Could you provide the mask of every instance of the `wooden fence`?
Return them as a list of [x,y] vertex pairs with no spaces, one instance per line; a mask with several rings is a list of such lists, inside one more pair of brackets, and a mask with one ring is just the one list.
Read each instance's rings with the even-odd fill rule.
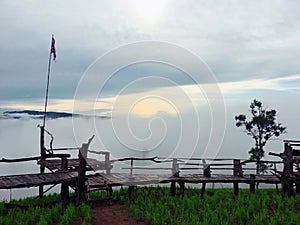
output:
[[[275,184],[278,190],[278,184],[282,184],[283,193],[290,195],[294,194],[294,186],[296,186],[296,191],[300,193],[300,174],[299,169],[300,153],[295,147],[300,146],[300,142],[284,141],[284,153],[270,153],[270,155],[280,157],[281,161],[258,161],[229,158],[216,159],[202,158],[162,158],[158,157],[146,158],[131,157],[119,159],[110,159],[110,152],[102,151],[89,150],[89,146],[94,136],[89,139],[87,143],[83,143],[81,147],[75,148],[63,148],[51,149],[50,153],[46,148],[44,153],[37,157],[32,157],[16,159],[7,159],[3,158],[0,163],[15,163],[27,161],[37,160],[40,167],[40,173],[36,174],[26,174],[0,177],[0,189],[5,189],[26,187],[39,186],[39,196],[43,196],[43,194],[57,184],[61,184],[61,193],[63,204],[69,203],[69,187],[74,188],[76,195],[76,203],[79,204],[84,200],[84,194],[87,190],[106,189],[111,196],[113,186],[119,186],[124,185],[128,186],[129,194],[132,197],[137,186],[152,184],[170,184],[170,191],[171,195],[176,195],[178,191],[180,195],[184,196],[185,183],[202,184],[201,195],[205,193],[206,184],[211,183],[232,183],[234,193],[238,195],[240,183],[248,184],[251,192],[254,192],[257,184],[264,183]],[[268,170],[268,174],[256,174],[256,163],[265,163],[273,165]],[[70,154],[55,154],[56,151],[70,151],[73,150],[78,150],[78,158],[70,158]],[[128,172],[113,172],[114,165],[121,162],[130,162],[123,165],[122,169]],[[100,155],[104,155],[104,160],[89,158],[88,153]],[[43,190],[44,186],[52,184],[52,186],[45,191]],[[145,162],[151,162],[151,166],[144,166]],[[50,170],[50,174],[45,172],[46,168]],[[102,173],[96,173],[101,169]],[[91,171],[88,175],[86,171]]]

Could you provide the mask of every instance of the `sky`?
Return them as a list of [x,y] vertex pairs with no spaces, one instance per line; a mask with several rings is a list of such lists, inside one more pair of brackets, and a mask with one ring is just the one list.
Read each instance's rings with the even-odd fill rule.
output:
[[[280,151],[282,147],[282,138],[299,139],[300,109],[297,105],[300,95],[300,65],[298,61],[300,54],[300,3],[296,1],[241,1],[155,0],[73,1],[1,0],[0,5],[0,25],[1,31],[0,54],[0,106],[1,110],[14,109],[30,109],[43,110],[51,37],[53,33],[56,40],[57,59],[51,62],[51,71],[48,109],[51,110],[111,116],[110,129],[116,140],[132,152],[143,149],[154,150],[163,143],[169,155],[175,154],[172,149],[185,149],[187,145],[194,147],[187,155],[193,155],[195,149],[203,149],[209,155],[210,149],[219,149],[210,154],[214,156],[222,151],[227,154],[229,149],[241,149],[246,153],[253,143],[250,138],[234,126],[234,116],[240,113],[248,114],[248,106],[253,99],[260,99],[266,108],[275,108],[278,112],[278,120],[288,127],[288,133],[269,147]],[[105,137],[105,132],[99,130],[94,121],[88,134],[96,133]],[[84,125],[74,122],[74,136],[81,135],[75,133]],[[168,137],[177,142],[175,146],[163,142]],[[105,141],[100,138],[100,147],[105,147]]]

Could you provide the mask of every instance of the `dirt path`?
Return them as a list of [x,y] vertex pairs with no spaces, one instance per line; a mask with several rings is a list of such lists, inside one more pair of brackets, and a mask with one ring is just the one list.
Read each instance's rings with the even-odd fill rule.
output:
[[143,221],[138,221],[132,218],[128,213],[128,211],[126,205],[116,204],[112,204],[114,205],[105,205],[95,206],[92,210],[92,220],[91,225],[147,225],[147,223]]

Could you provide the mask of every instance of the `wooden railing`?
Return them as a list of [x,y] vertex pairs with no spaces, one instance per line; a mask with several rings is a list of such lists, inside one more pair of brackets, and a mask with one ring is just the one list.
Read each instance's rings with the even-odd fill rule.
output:
[[[193,171],[197,171],[202,170],[204,176],[209,177],[215,171],[233,171],[233,176],[243,177],[245,171],[251,171],[256,172],[255,164],[259,162],[268,164],[273,166],[266,169],[267,172],[277,170],[278,165],[284,163],[281,161],[276,161],[264,160],[260,161],[252,160],[247,160],[228,158],[218,158],[214,159],[208,158],[169,158],[171,159],[155,157],[149,158],[141,158],[129,157],[115,160],[111,160],[111,163],[123,161],[130,161],[130,167],[122,167],[122,169],[129,170],[132,175],[134,170],[170,170],[172,175],[178,175],[182,171],[186,171],[188,170]],[[151,161],[158,164],[169,164],[169,166],[159,167],[134,166],[134,161]],[[250,163],[254,167],[247,167]]]
[[[164,171],[168,171],[172,179],[168,180],[171,184],[171,192],[175,194],[175,182],[178,182],[180,186],[180,190],[184,191],[184,180],[180,180],[181,174],[182,172],[183,176],[186,171],[192,171],[194,172],[189,174],[201,174],[202,177],[207,178],[201,181],[202,185],[202,194],[204,193],[206,183],[215,175],[231,175],[233,185],[235,194],[236,192],[237,194],[239,182],[245,182],[250,184],[250,190],[255,191],[255,184],[261,182],[257,179],[256,168],[256,163],[263,163],[272,164],[272,167],[267,170],[273,174],[271,175],[278,177],[281,181],[286,182],[287,190],[290,191],[294,186],[290,186],[296,183],[296,187],[300,189],[300,179],[296,181],[294,177],[293,165],[292,146],[300,146],[300,142],[293,143],[287,142],[289,141],[284,142],[285,149],[284,153],[269,153],[269,155],[281,157],[282,161],[274,161],[264,160],[260,161],[240,159],[230,158],[166,158],[152,157],[148,158],[130,157],[110,160],[110,153],[106,151],[100,151],[90,150],[89,146],[94,136],[80,147],[70,148],[60,148],[52,149],[52,151],[70,151],[75,150],[79,151],[79,155],[78,176],[76,184],[76,201],[78,205],[83,199],[85,187],[88,153],[100,155],[104,155],[105,171],[107,175],[111,174],[112,167],[114,163],[129,161],[131,166],[121,168],[129,171],[129,175],[134,175],[137,170],[143,170],[147,171],[151,170]],[[70,158],[71,154],[44,154],[40,156],[14,159],[1,158],[0,163],[13,163],[37,160],[41,162],[50,159],[58,158],[61,159],[61,171],[68,171],[68,162]],[[69,194],[69,187],[67,183],[62,183],[61,190],[61,194],[63,198],[67,198]],[[136,162],[146,161],[154,163],[152,166],[137,166]],[[279,164],[283,168],[282,172],[278,170]],[[134,189],[130,186],[129,186],[129,191]],[[276,185],[278,182],[277,178]]]
[[62,162],[61,165],[63,165],[71,155],[69,154],[48,154],[41,156],[27,157],[11,159],[3,158],[0,161],[0,163],[14,163],[21,162],[32,161],[36,161],[56,158],[60,158]]

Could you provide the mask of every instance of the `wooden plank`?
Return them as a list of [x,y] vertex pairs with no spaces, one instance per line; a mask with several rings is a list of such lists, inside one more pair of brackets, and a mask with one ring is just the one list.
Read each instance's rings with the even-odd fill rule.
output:
[[290,143],[291,142],[296,143],[300,143],[300,140],[283,140],[284,143],[288,143],[286,142]]
[[[254,180],[250,175],[246,175],[243,177],[238,177],[231,175],[213,175],[210,177],[206,177],[201,174],[193,174],[185,175],[178,177],[172,177],[171,174],[159,174],[155,175],[145,174],[134,174],[130,176],[129,174],[116,173],[108,174],[97,174],[88,176],[89,182],[91,186],[96,187],[105,187],[106,184],[111,186],[126,185],[142,185],[162,183],[184,182],[185,183],[231,183],[235,182],[242,183],[252,183]],[[43,185],[56,184],[74,181],[76,180],[78,173],[75,171],[71,172],[59,172],[55,173],[33,174],[29,174],[6,176],[0,176],[0,189],[22,188]],[[264,183],[268,183],[273,184],[280,183],[280,181],[276,176],[270,175],[257,175],[254,182]]]
[[168,179],[169,176],[172,176],[170,175],[165,175],[139,174],[134,174],[132,175],[128,174],[116,173],[112,173],[109,175],[105,174],[101,174],[104,178],[105,179],[112,183],[117,183],[125,185],[138,185],[153,184],[158,183],[163,180]]
[[[154,175],[150,175],[134,174],[131,176],[128,174],[117,173],[113,173],[109,175],[103,174],[98,174],[106,180],[113,184],[132,185],[140,185],[160,183],[167,183],[184,181],[186,183],[231,183],[235,182],[240,183],[249,183],[254,181],[250,177],[250,175],[246,175],[243,177],[239,177],[231,175],[213,175],[210,177],[206,177],[201,174],[195,174],[185,175],[178,177],[172,177],[171,174],[167,175],[158,174]],[[280,180],[276,177],[272,175],[259,175],[255,177],[257,182],[266,183],[280,183]]]
[[41,185],[45,185],[62,183],[66,182],[75,181],[77,177],[77,172],[58,172],[56,173],[32,174],[15,175],[9,176],[1,176],[0,179],[0,189],[8,189],[17,188],[32,187]]
[[[94,170],[104,170],[106,169],[106,165],[105,161],[99,161],[95,159],[88,158],[87,161],[88,166]],[[41,163],[45,166],[51,171],[60,170],[61,166],[61,160],[45,160],[40,162]],[[79,159],[69,159],[68,162],[68,168],[70,168],[77,169],[79,166]],[[111,166],[111,170],[113,168],[112,164]]]
[[122,167],[122,169],[127,170],[133,169],[144,170],[170,170],[173,168],[169,167],[170,168],[166,167],[162,167],[158,168],[152,167],[139,167],[138,166],[134,167],[130,168],[132,167]]
[[69,158],[70,156],[70,154],[47,154],[43,156],[29,157],[13,159],[9,159],[3,158],[0,160],[0,162],[9,163],[21,162],[30,161],[39,160],[49,158]]
[[[191,161],[195,160],[199,161],[203,160],[214,161],[231,161],[237,158],[192,158],[180,157],[176,159],[181,160]],[[172,161],[172,158],[162,157],[157,157],[157,159],[167,160]],[[247,160],[245,159],[239,159],[242,160]],[[165,162],[164,160],[163,162]]]

